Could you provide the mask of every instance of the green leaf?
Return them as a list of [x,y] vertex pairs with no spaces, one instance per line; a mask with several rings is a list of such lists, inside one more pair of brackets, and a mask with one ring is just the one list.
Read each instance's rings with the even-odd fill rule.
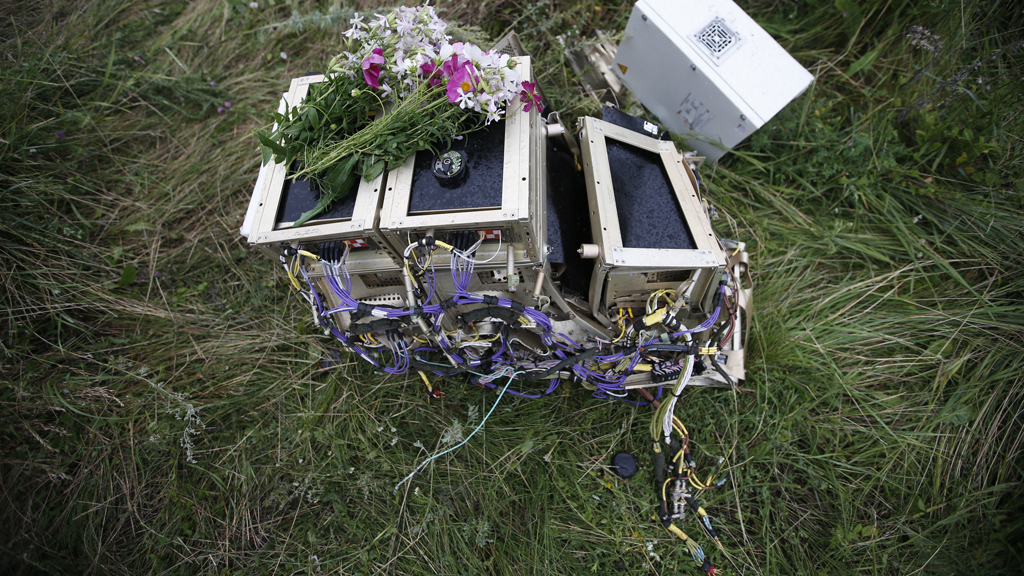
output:
[[365,181],[371,181],[380,175],[383,171],[386,165],[385,160],[379,160],[371,165],[367,171],[363,174]]
[[132,283],[136,279],[137,273],[137,269],[135,265],[128,263],[124,268],[120,279],[118,284],[120,287],[124,287]]
[[282,157],[288,156],[285,148],[271,139],[264,133],[258,133],[257,135],[262,145],[270,149],[275,156]]
[[878,58],[880,54],[880,47],[866,53],[851,65],[847,71],[847,75],[852,75],[862,70],[868,70]]
[[325,210],[330,204],[346,195],[358,176],[354,170],[356,163],[361,159],[359,155],[355,154],[346,158],[329,171],[323,181],[320,199],[315,207],[304,213],[300,217],[292,226],[299,227]]

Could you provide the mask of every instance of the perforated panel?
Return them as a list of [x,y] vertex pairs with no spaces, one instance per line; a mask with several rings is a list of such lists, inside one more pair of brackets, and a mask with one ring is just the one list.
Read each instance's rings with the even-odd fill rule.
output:
[[650,272],[647,276],[647,284],[673,282],[683,282],[692,276],[693,272],[692,270],[676,270],[674,271],[668,271]]
[[739,43],[740,37],[728,27],[724,20],[720,18],[715,18],[700,31],[696,36],[700,46],[706,50],[709,54],[717,60],[722,58],[733,48]]
[[375,274],[368,274],[361,277],[367,288],[399,287],[404,286],[404,279],[401,273],[379,273]]

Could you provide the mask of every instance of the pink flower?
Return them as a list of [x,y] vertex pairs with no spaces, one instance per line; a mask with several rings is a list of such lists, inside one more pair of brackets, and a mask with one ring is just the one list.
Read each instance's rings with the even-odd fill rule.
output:
[[525,104],[523,110],[528,113],[535,104],[539,108],[539,96],[535,90],[536,88],[536,82],[523,81],[522,83],[523,89],[520,94],[520,98]]
[[362,63],[362,68],[365,80],[367,84],[375,88],[380,87],[379,79],[381,72],[380,66],[386,62],[383,56],[383,50],[380,48],[374,48],[370,56],[367,56]]
[[452,78],[464,65],[459,65],[459,57],[457,54],[453,54],[451,58],[443,63],[442,68],[443,75],[447,78]]
[[463,96],[472,92],[476,87],[478,80],[474,75],[470,66],[467,63],[454,72],[446,86],[446,94],[450,103],[455,103],[461,100],[464,100]]
[[439,77],[438,68],[434,62],[428,62],[421,65],[420,68],[421,72],[429,79],[429,86],[434,87],[440,85],[442,81]]

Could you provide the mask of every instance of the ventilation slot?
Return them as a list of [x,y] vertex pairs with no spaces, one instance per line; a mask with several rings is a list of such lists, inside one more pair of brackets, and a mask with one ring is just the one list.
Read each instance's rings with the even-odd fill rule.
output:
[[680,283],[690,278],[692,271],[690,270],[677,270],[673,271],[665,271],[648,273],[647,280],[647,284],[666,283],[670,282],[675,283]]
[[400,273],[378,273],[360,276],[367,288],[373,288],[396,287],[404,286],[404,279]]
[[360,302],[375,306],[382,306],[403,307],[405,306],[403,298],[398,294],[388,294],[360,299]]
[[696,37],[701,46],[713,57],[717,59],[723,58],[740,40],[739,36],[732,31],[721,18],[715,18],[698,33]]
[[[478,274],[479,279],[481,284],[488,285],[506,283],[507,281],[507,274],[505,270],[492,271],[482,272]],[[524,284],[525,280],[522,273],[517,270],[516,273],[519,277],[520,284]]]

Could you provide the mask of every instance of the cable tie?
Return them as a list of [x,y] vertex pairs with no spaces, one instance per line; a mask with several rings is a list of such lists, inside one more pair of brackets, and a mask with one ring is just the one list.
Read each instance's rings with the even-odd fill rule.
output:
[[482,298],[484,304],[495,306],[499,305],[499,299],[496,297],[488,295],[483,295]]
[[513,310],[519,313],[525,312],[526,306],[521,303],[517,301],[513,300],[509,307]]

